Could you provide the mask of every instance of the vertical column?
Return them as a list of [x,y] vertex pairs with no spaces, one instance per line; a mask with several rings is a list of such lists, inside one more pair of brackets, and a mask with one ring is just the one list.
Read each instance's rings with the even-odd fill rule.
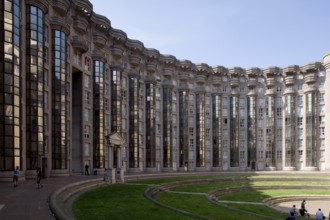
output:
[[[325,93],[324,97],[325,107],[325,125],[330,125],[330,51],[326,53],[325,53],[323,57],[323,65],[325,69],[325,82],[324,87]],[[325,136],[325,168],[326,170],[330,170],[330,135],[328,135],[330,131],[330,127],[326,127],[325,130],[326,135]]]
[[22,86],[21,79],[21,62],[22,58],[20,53],[21,31],[20,33],[21,19],[20,15],[21,9],[21,1],[15,0],[8,1],[1,1],[0,6],[1,12],[0,33],[2,37],[0,42],[1,46],[0,57],[0,70],[1,74],[0,81],[0,159],[0,171],[12,171],[18,165],[22,170],[22,151],[21,128],[22,130],[21,101]]

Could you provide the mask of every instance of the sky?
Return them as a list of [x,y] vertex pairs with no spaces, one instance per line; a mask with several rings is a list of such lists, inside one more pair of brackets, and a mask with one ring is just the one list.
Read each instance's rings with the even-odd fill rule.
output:
[[257,67],[262,69],[272,66],[285,67],[289,65],[304,65],[308,63],[322,60],[324,54],[330,50],[330,0],[119,0],[89,0],[93,5],[94,12],[107,17],[111,22],[111,26],[127,33],[128,38],[141,41],[145,47],[157,49],[161,54],[173,55],[179,60],[189,60],[196,64],[205,63],[211,66],[223,66],[228,68],[236,66],[244,68]]

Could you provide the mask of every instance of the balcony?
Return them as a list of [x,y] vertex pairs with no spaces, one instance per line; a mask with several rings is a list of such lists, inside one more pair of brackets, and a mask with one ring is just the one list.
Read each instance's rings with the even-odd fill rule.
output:
[[84,53],[88,51],[89,49],[89,48],[85,40],[84,41],[81,37],[77,36],[73,36],[71,42],[72,47],[76,50],[82,52],[80,53]]
[[295,76],[293,75],[288,75],[290,76],[285,76],[284,81],[285,81],[285,85],[291,85],[295,84]]
[[71,3],[70,2],[69,0],[53,0],[52,2],[52,6],[55,11],[62,16],[66,16]]
[[173,69],[171,68],[164,68],[163,75],[167,77],[172,77],[173,73]]
[[184,81],[188,81],[189,77],[189,73],[185,72],[179,72],[178,76],[180,80]]
[[239,86],[239,79],[237,78],[231,78],[230,81],[230,86],[233,88],[235,88]]
[[254,78],[249,78],[248,81],[247,86],[250,87],[256,87],[257,83],[256,79]]
[[136,55],[130,55],[129,60],[129,62],[132,67],[136,67],[140,65],[141,59],[141,57]]
[[73,17],[73,27],[78,33],[82,34],[86,33],[87,27],[88,27],[88,23],[87,20],[82,17]]
[[121,59],[123,55],[124,49],[123,47],[118,45],[115,45],[111,47],[111,53],[112,57],[114,57],[116,59]]
[[204,74],[197,74],[196,77],[196,83],[200,83],[201,84],[206,82],[207,76]]
[[157,64],[154,62],[148,62],[146,65],[146,70],[150,73],[155,73],[157,69]]
[[107,39],[106,35],[102,33],[95,33],[93,36],[93,42],[96,46],[100,47],[104,47],[106,45]]
[[266,86],[275,86],[276,83],[275,78],[271,77],[272,78],[266,78]]
[[214,76],[213,74],[212,80],[212,84],[216,86],[217,86],[221,85],[222,81],[222,80],[220,76]]
[[283,91],[283,95],[292,94],[296,93],[295,89],[292,87],[288,87],[290,88],[285,88],[284,93]]
[[317,78],[316,73],[312,72],[310,73],[305,73],[304,76],[303,80],[304,78],[304,83],[308,84],[312,84],[316,82],[317,80]]

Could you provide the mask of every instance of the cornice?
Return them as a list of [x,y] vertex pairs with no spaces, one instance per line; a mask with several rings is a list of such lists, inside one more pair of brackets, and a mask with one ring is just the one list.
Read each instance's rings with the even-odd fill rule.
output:
[[[48,13],[48,7],[50,3],[50,1],[48,0],[26,0],[26,2],[25,0],[26,4],[33,5],[39,8],[46,14]],[[54,5],[54,0],[52,1],[53,3]]]

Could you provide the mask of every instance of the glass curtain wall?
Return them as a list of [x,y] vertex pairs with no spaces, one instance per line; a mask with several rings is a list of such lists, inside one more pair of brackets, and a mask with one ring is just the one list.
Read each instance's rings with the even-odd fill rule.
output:
[[146,110],[145,108],[146,114],[146,162],[147,168],[152,168],[156,166],[155,149],[156,144],[155,135],[156,135],[155,130],[155,119],[156,115],[155,112],[156,98],[155,94],[156,90],[155,84],[149,83],[145,83],[146,89]]
[[38,159],[39,156],[44,155],[44,135],[43,137],[44,129],[43,123],[44,107],[43,103],[44,101],[44,56],[44,14],[42,10],[32,5],[27,5],[26,10],[27,14],[26,33],[27,33],[26,42],[27,47],[26,54],[26,129],[26,159],[27,169],[35,169],[40,166]]
[[196,96],[196,167],[204,167],[205,165],[205,94],[199,93],[197,93]]
[[172,167],[172,89],[169,87],[164,86],[163,89],[163,167]]
[[265,107],[266,119],[266,156],[265,161],[266,163],[266,167],[275,167],[275,149],[276,151],[275,144],[275,116],[274,112],[275,106],[274,96],[266,96],[266,103]]
[[94,111],[93,118],[93,156],[94,168],[105,168],[105,145],[106,145],[104,136],[105,122],[104,94],[105,90],[105,84],[104,63],[101,61],[93,60],[94,73],[93,100],[93,113]]
[[21,0],[8,0],[6,1],[0,1],[1,16],[2,22],[0,22],[0,42],[2,50],[0,54],[0,86],[1,90],[0,95],[0,171],[11,171],[17,166],[22,167],[21,152],[22,152],[21,143],[21,126],[22,122],[21,113],[21,85],[20,81],[21,73],[21,64],[20,45],[21,31],[20,33],[21,19],[20,15],[21,9]]
[[189,102],[188,95],[188,91],[179,91],[179,161],[180,167],[184,167],[188,162],[189,158],[188,157],[188,130],[187,132],[188,124],[188,100]]
[[306,166],[309,167],[316,167],[317,165],[317,144],[316,146],[317,138],[317,134],[316,121],[317,105],[317,101],[315,92],[309,92],[305,94],[306,96],[306,133],[305,131],[306,137]]
[[121,136],[122,130],[122,117],[121,113],[122,105],[122,96],[121,91],[122,93],[122,87],[121,83],[122,83],[121,77],[121,72],[118,70],[112,70],[111,73],[111,133],[116,132],[118,132]]
[[139,166],[139,106],[139,92],[140,88],[139,85],[139,81],[138,79],[134,77],[130,77],[129,80],[129,95],[130,93],[129,100],[129,145],[130,149],[129,154],[130,168],[138,168]]
[[247,142],[248,146],[247,147],[248,151],[247,164],[248,167],[251,167],[251,169],[255,169],[256,156],[257,136],[257,126],[256,113],[257,109],[256,104],[256,97],[254,96],[249,96],[247,100],[248,101],[247,105],[248,113],[248,122],[247,120],[248,128],[248,134],[247,138],[248,138]]
[[53,74],[52,103],[52,114],[53,125],[52,134],[52,169],[67,169],[67,145],[66,141],[67,137],[66,134],[67,118],[66,111],[67,113],[66,104],[66,91],[67,71],[66,64],[67,56],[67,43],[66,34],[61,31],[53,29],[52,32],[52,70]]
[[237,96],[234,96],[230,97],[230,167],[239,167],[239,99]]
[[222,135],[221,116],[221,96],[216,94],[212,96],[212,109],[213,113],[212,117],[213,127],[213,167],[221,167],[222,165]]
[[289,94],[285,96],[285,102],[286,106],[285,111],[285,166],[290,167],[294,167],[295,165],[295,154],[296,150],[295,148],[296,126],[297,120],[296,122],[295,109],[295,96],[291,94]]

